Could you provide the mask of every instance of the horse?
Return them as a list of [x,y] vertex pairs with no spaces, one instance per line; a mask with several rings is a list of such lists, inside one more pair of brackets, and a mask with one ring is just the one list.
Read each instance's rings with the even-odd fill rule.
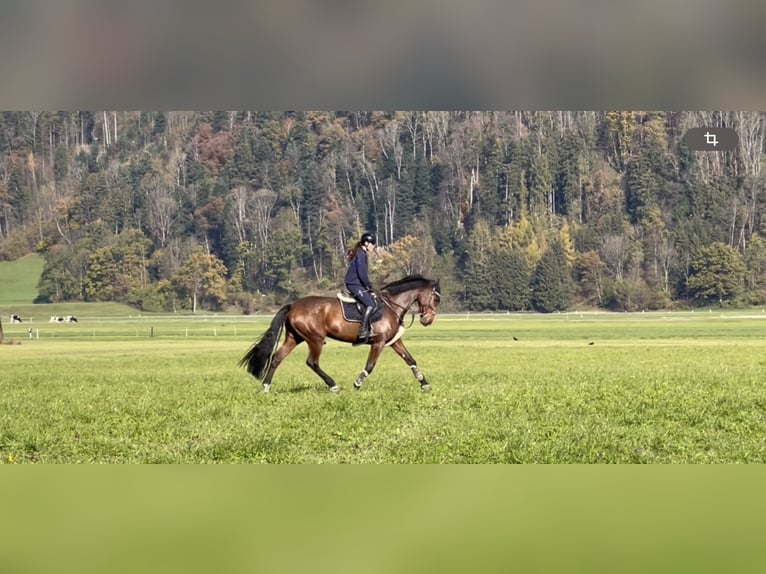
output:
[[[308,345],[309,353],[306,363],[326,384],[331,392],[337,393],[339,388],[335,381],[319,367],[319,358],[327,338],[354,344],[369,344],[370,348],[365,367],[354,382],[354,388],[359,391],[363,382],[372,372],[380,355],[385,347],[389,346],[406,362],[424,392],[429,392],[431,388],[423,374],[419,370],[416,362],[401,340],[404,318],[413,304],[418,303],[420,323],[427,328],[435,319],[441,298],[439,282],[416,275],[411,275],[383,286],[377,295],[378,303],[382,308],[382,317],[372,322],[373,335],[365,341],[358,340],[360,325],[344,318],[341,303],[337,297],[307,296],[282,306],[273,318],[269,327],[251,347],[238,364],[263,383],[263,392],[269,392],[275,370],[300,343],[304,342]],[[286,333],[281,347],[276,350],[282,330]]]

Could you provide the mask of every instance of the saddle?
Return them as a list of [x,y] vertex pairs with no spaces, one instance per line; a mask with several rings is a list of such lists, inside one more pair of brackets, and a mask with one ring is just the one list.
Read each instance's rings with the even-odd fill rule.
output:
[[[342,290],[336,295],[340,302],[344,319],[349,322],[361,323],[365,307],[350,294],[347,290]],[[374,298],[375,306],[370,318],[370,324],[374,323],[382,318],[384,307],[380,299]]]

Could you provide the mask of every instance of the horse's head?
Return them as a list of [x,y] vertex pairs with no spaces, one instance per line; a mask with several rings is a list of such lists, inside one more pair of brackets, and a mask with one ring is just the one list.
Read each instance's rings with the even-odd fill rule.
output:
[[409,308],[416,302],[419,307],[420,321],[423,326],[428,326],[434,322],[441,297],[439,282],[435,280],[427,279],[419,275],[411,275],[401,279],[387,284],[380,290],[392,309],[399,315],[400,321]]
[[418,292],[417,301],[419,307],[420,321],[423,326],[428,326],[432,324],[435,319],[437,313],[437,309],[441,299],[440,288],[438,281],[434,281],[430,286],[425,287]]

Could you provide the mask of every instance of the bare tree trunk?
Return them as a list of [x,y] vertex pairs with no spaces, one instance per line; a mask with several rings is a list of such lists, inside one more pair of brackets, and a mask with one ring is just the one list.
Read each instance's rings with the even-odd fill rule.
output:
[[[276,193],[267,189],[259,189],[253,195],[248,206],[254,212],[256,231],[259,242],[260,251],[263,251],[268,244],[270,233],[270,228],[273,209],[277,201],[278,197]],[[293,211],[296,216],[296,221],[299,226],[300,222],[300,203],[299,202],[293,207]]]
[[757,201],[760,188],[761,159],[763,155],[764,140],[766,136],[766,127],[763,114],[759,112],[744,112],[740,111],[734,113],[733,123],[739,137],[739,162],[742,166],[742,172],[744,176],[743,189],[743,199],[745,203],[745,218],[743,222],[743,230],[749,238],[755,231],[756,225]]
[[109,127],[109,123],[106,110],[103,113],[103,121],[104,141],[105,147],[109,147],[111,143]]
[[148,184],[146,190],[148,202],[148,213],[146,217],[147,223],[150,229],[155,235],[161,247],[165,247],[170,236],[171,229],[179,210],[179,204],[173,196],[170,185],[162,181],[159,176],[155,176]]
[[240,186],[232,190],[231,194],[232,200],[232,214],[234,221],[234,226],[237,232],[238,240],[239,245],[246,241],[246,224],[248,217],[248,201],[249,191],[245,186]]
[[364,175],[368,182],[370,190],[375,221],[375,225],[376,231],[379,227],[379,219],[377,207],[377,198],[379,195],[379,186],[374,168],[366,158],[364,148],[361,151],[360,163]]
[[412,112],[406,115],[406,125],[410,133],[412,142],[412,146],[413,160],[417,159],[416,158],[417,140],[417,135],[419,127],[420,119],[420,112]]

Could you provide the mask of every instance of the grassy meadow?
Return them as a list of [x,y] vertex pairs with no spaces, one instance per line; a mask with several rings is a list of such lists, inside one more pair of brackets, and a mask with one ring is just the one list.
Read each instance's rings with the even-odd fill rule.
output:
[[27,305],[32,304],[37,294],[37,286],[44,264],[43,258],[38,255],[29,255],[14,261],[0,261],[0,307],[7,306]]
[[77,309],[80,324],[47,324],[48,306],[38,306],[40,318],[21,325],[5,325],[6,337],[19,344],[0,345],[0,462],[30,463],[684,463],[766,462],[766,391],[763,382],[766,363],[765,314],[761,310],[687,313],[440,316],[430,329],[414,324],[404,339],[434,391],[424,394],[404,362],[388,349],[359,392],[351,384],[364,366],[367,349],[329,341],[320,364],[342,387],[339,395],[330,394],[322,381],[305,366],[306,346],[299,346],[277,372],[269,395],[236,363],[267,325],[270,317],[203,316],[191,317],[142,316],[114,307],[98,307],[103,316]]

